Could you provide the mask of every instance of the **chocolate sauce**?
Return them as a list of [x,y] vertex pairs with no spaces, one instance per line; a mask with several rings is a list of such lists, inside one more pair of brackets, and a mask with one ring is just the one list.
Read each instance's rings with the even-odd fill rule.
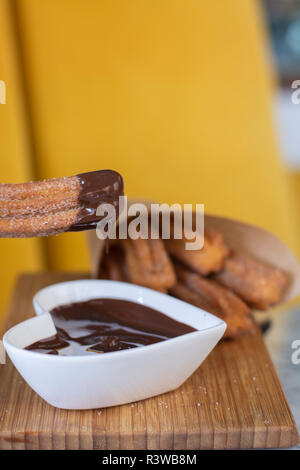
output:
[[57,335],[42,340],[30,345],[25,349],[47,354],[72,355],[84,355],[109,352],[149,345],[195,331],[192,327],[174,320],[158,311],[138,303],[117,299],[101,298],[59,306],[52,310],[51,314],[57,330]]
[[81,190],[78,198],[81,208],[77,221],[69,228],[69,231],[78,231],[96,228],[97,223],[105,216],[96,216],[97,209],[102,203],[111,204],[115,207],[117,216],[118,218],[119,206],[119,197],[124,194],[123,178],[116,172],[112,170],[101,170],[92,172],[84,173],[77,175],[80,180]]

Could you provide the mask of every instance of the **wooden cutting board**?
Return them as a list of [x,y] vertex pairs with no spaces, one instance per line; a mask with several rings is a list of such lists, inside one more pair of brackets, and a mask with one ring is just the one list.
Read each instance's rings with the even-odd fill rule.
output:
[[[0,448],[6,449],[188,449],[276,448],[294,446],[299,440],[295,422],[260,333],[236,341],[220,343],[201,366],[185,384],[175,391],[136,403],[104,409],[77,411],[67,411],[52,407],[42,400],[24,381],[7,358],[7,364],[0,366]],[[48,273],[21,276],[18,280],[8,313],[5,331],[15,324],[34,315],[32,300],[34,293],[46,285],[57,282],[87,277],[83,275],[73,275]]]

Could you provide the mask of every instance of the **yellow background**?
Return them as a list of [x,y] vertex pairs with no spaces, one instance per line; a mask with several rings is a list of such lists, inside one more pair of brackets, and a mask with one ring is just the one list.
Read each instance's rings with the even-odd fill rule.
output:
[[[62,176],[102,168],[114,168],[124,175],[127,195],[149,197],[168,202],[204,203],[206,211],[229,216],[260,225],[276,233],[298,252],[295,200],[291,183],[279,160],[271,113],[273,82],[261,12],[255,0],[210,2],[195,0],[0,0],[0,78],[7,84],[7,105],[0,105],[1,182],[13,182]],[[88,269],[88,259],[83,234],[65,234],[58,237],[40,240],[0,240],[1,268],[1,310],[5,304],[14,276],[21,270],[42,268],[61,269]]]

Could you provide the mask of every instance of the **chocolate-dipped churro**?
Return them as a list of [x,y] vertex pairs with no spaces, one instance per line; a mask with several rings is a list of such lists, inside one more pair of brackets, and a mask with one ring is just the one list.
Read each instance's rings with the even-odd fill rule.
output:
[[0,237],[10,238],[44,236],[56,234],[67,231],[77,231],[95,228],[101,217],[96,214],[98,207],[104,203],[109,203],[114,206],[118,215],[119,196],[123,195],[123,179],[117,172],[110,170],[101,170],[74,176],[43,181],[17,184],[0,184]]

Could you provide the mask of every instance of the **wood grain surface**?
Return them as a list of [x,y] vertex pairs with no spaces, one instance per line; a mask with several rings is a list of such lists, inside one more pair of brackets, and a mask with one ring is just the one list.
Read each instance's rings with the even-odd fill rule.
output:
[[[260,333],[237,341],[220,343],[195,373],[178,390],[136,403],[104,409],[77,411],[68,411],[52,407],[45,402],[27,385],[8,359],[6,365],[0,365],[0,448],[6,449],[200,449],[265,448],[288,447],[297,443],[299,439],[294,420]],[[51,283],[87,277],[79,274],[40,273],[32,275],[22,275],[18,280],[7,316],[5,331],[15,324],[33,315],[32,298],[37,290]]]

